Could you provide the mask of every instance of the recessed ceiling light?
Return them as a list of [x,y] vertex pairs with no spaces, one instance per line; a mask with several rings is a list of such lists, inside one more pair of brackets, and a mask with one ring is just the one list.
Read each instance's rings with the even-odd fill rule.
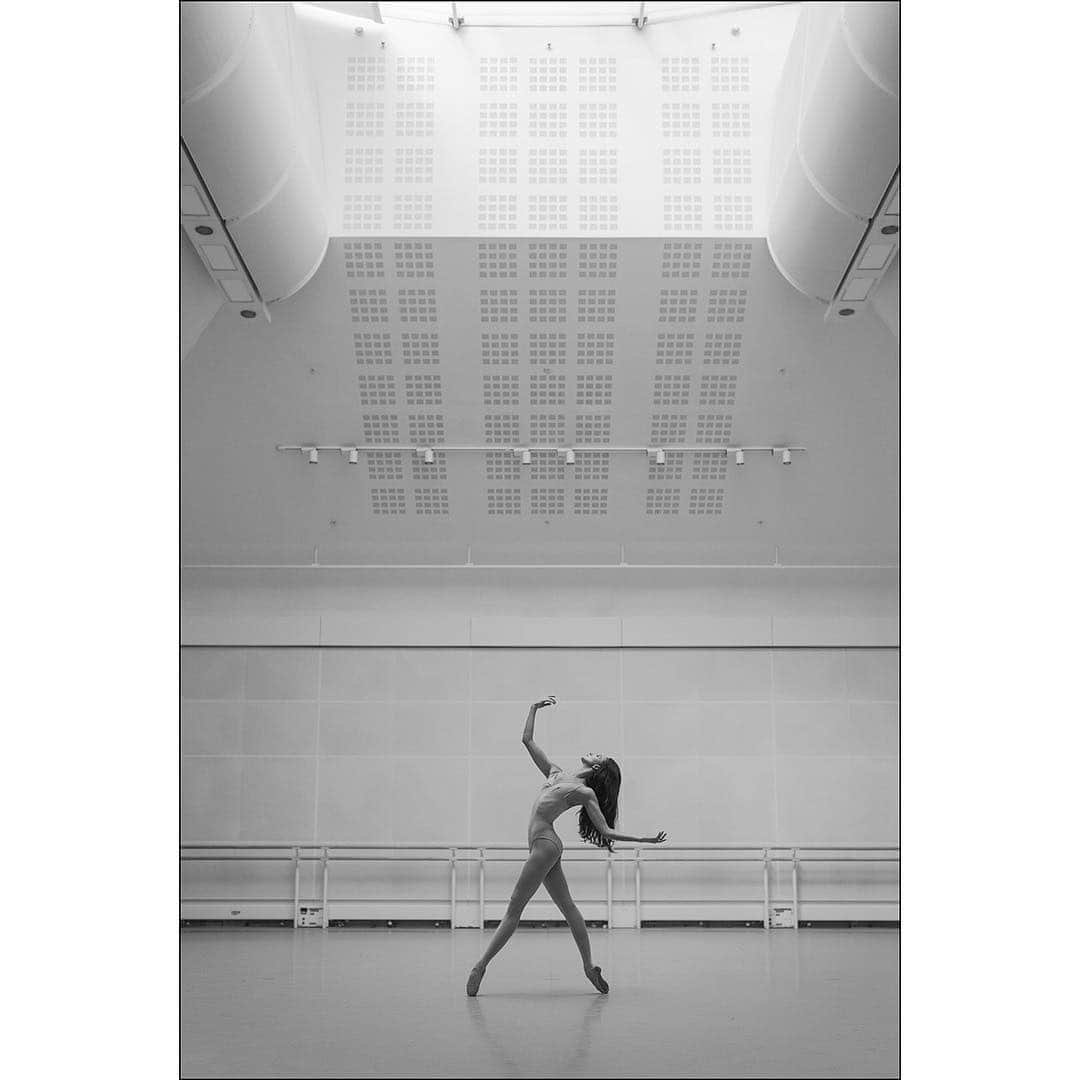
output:
[[251,319],[255,318],[257,313],[253,310],[249,309],[242,309],[241,312],[241,316],[247,319]]
[[899,226],[895,225],[888,225],[883,227],[881,231],[883,235],[892,235],[896,234],[899,230]]
[[208,236],[213,234],[213,230],[210,226],[200,225],[195,227],[196,232],[201,235]]
[[841,316],[849,316],[854,314],[854,309],[850,308],[841,308],[838,313]]

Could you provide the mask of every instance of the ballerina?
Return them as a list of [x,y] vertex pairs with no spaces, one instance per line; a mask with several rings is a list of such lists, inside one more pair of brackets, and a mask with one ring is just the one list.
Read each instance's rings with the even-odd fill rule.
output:
[[607,994],[609,987],[598,966],[593,964],[588,933],[583,917],[573,900],[561,865],[562,843],[553,827],[556,818],[571,807],[579,807],[579,833],[584,840],[609,849],[614,840],[636,843],[662,843],[667,837],[662,830],[654,837],[639,837],[613,832],[622,773],[613,758],[591,752],[580,758],[583,768],[572,773],[551,762],[533,739],[536,710],[555,704],[555,697],[549,697],[530,706],[522,741],[536,765],[547,778],[533,805],[528,831],[529,854],[513,890],[506,912],[483,955],[470,972],[466,987],[468,996],[475,996],[490,960],[501,950],[517,928],[525,906],[542,883],[568,923],[581,956],[586,977],[602,993]]

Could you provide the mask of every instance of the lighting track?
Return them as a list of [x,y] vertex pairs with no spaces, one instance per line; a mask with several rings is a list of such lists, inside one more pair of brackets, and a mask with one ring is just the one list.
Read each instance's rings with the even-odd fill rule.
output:
[[566,455],[567,464],[573,464],[577,453],[613,453],[646,454],[658,464],[664,464],[666,452],[733,454],[737,465],[744,464],[746,454],[765,454],[780,458],[782,464],[791,465],[793,453],[807,453],[807,448],[799,446],[721,445],[612,446],[608,445],[581,446],[535,445],[529,446],[507,445],[436,445],[428,446],[373,444],[340,444],[304,443],[276,445],[275,449],[280,452],[296,452],[306,454],[311,464],[318,464],[321,452],[338,452],[351,464],[358,464],[360,452],[405,452],[424,457],[425,462],[433,463],[435,453],[483,453],[500,452],[513,453],[525,464],[530,464],[532,452],[552,452]]

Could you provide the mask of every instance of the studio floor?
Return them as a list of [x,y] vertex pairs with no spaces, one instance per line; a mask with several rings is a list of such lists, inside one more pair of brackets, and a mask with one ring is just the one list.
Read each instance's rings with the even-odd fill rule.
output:
[[182,1077],[742,1077],[892,1077],[898,1075],[898,931],[885,929],[697,929],[591,930],[594,958],[611,984],[610,995],[600,996],[585,979],[568,929],[521,929],[492,963],[476,998],[467,998],[464,988],[467,973],[483,947],[477,930],[399,929],[376,930],[194,929],[181,932]]

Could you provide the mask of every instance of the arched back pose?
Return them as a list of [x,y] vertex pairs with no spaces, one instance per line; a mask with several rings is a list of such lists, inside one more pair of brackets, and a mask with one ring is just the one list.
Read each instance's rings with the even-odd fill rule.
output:
[[614,832],[621,775],[618,765],[613,759],[594,752],[581,757],[583,769],[570,773],[551,763],[533,739],[536,710],[556,703],[551,697],[531,705],[522,740],[533,760],[547,779],[533,805],[528,830],[529,855],[512,893],[506,912],[483,955],[471,971],[467,983],[467,995],[475,996],[489,962],[516,930],[525,907],[542,882],[568,923],[582,958],[585,975],[601,993],[608,993],[608,985],[592,962],[590,943],[584,919],[571,897],[561,864],[562,844],[553,827],[555,818],[572,807],[579,806],[579,832],[583,839],[610,850],[613,840],[635,843],[661,843],[667,836],[662,830],[654,837],[637,837]]

